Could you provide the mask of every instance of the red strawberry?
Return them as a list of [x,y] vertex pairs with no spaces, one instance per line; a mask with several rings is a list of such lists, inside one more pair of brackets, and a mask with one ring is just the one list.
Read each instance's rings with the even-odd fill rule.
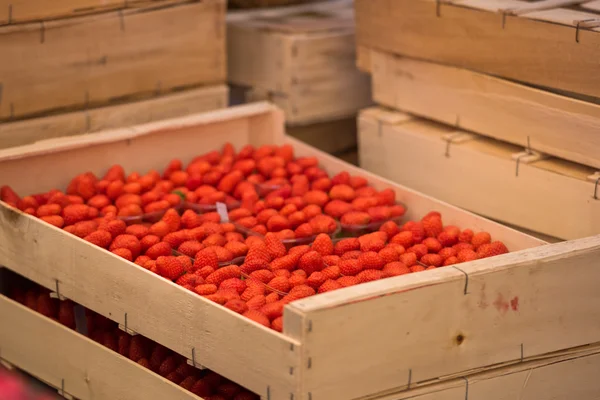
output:
[[131,251],[128,249],[122,248],[118,248],[111,251],[111,252],[129,261],[133,261],[133,259]]
[[471,243],[474,233],[471,229],[465,229],[460,233],[458,238],[459,240],[459,242],[470,243]]
[[415,253],[416,256],[418,260],[419,259],[428,253],[428,247],[423,244],[417,244],[405,250],[408,253]]
[[459,262],[466,262],[476,260],[478,257],[476,252],[472,250],[468,249],[460,250],[457,254],[457,258]]
[[275,234],[271,233],[267,233],[264,240],[267,250],[270,255],[272,259],[274,259],[285,256],[288,253],[284,245]]
[[385,246],[386,241],[380,237],[376,236],[376,234],[384,232],[377,232],[359,237],[360,249],[361,251],[366,252],[372,251],[375,252],[382,250]]
[[323,191],[319,190],[310,190],[304,194],[303,199],[307,204],[313,204],[318,206],[322,208],[329,201],[329,197],[327,193]]
[[131,338],[130,343],[128,357],[132,360],[136,362],[143,358],[147,358],[147,350],[148,352],[146,340],[143,336],[137,335]]
[[94,231],[83,239],[98,246],[104,248],[108,248],[112,240],[112,237],[109,232],[102,230]]
[[292,274],[292,276],[288,279],[288,283],[289,283],[291,287],[299,286],[300,285],[304,285],[306,282],[306,277],[296,274]]
[[266,304],[268,304],[276,302],[280,300],[280,296],[278,293],[274,292],[272,292],[265,297]]
[[227,301],[224,306],[237,313],[242,314],[249,310],[248,309],[247,303],[240,299],[233,299],[228,301]]
[[203,379],[200,379],[196,381],[196,382],[190,391],[200,397],[205,399],[212,394],[212,390],[210,385]]
[[341,257],[340,260],[344,260],[357,259],[362,253],[362,251],[358,250],[355,250],[344,253]]
[[193,376],[187,376],[179,385],[190,392],[197,380],[197,378]]
[[74,304],[68,300],[60,301],[58,313],[58,319],[60,323],[72,329],[75,329]]
[[181,253],[189,257],[194,258],[197,252],[198,252],[204,248],[204,245],[199,242],[195,240],[190,240],[185,242],[184,242],[179,246],[177,250]]
[[422,219],[423,226],[426,236],[431,237],[436,237],[443,232],[443,224],[441,218],[437,215],[431,215]]
[[338,278],[337,281],[342,287],[346,287],[353,286],[359,284],[359,281],[357,277],[353,276],[345,276]]
[[368,282],[382,279],[388,276],[385,272],[378,270],[369,269],[365,269],[356,275],[356,277],[359,281],[359,283],[364,283]]
[[246,283],[244,281],[237,277],[233,278],[230,278],[223,281],[221,283],[219,286],[219,290],[224,289],[234,289],[237,293],[241,295],[245,290],[247,287]]
[[355,259],[350,259],[352,260],[345,260],[341,261],[338,265],[340,269],[340,273],[343,275],[348,276],[352,276],[357,275],[361,270],[362,272],[363,268],[359,262]]
[[271,260],[271,257],[266,246],[261,240],[262,245],[253,245],[249,246],[248,252],[244,261],[244,273],[250,273],[256,270],[265,269],[268,265]]
[[246,303],[250,311],[251,310],[258,310],[263,307],[266,303],[266,298],[265,296],[261,294],[262,295],[256,295],[249,299]]
[[396,195],[393,189],[387,188],[389,189],[385,189],[377,194],[376,197],[378,201],[378,205],[384,205],[391,206],[395,204],[396,200]]
[[337,184],[332,187],[329,193],[329,197],[333,200],[341,200],[347,202],[351,202],[356,196],[354,189],[350,186],[345,184]]
[[253,298],[257,296],[264,295],[266,289],[264,285],[265,284],[259,283],[259,285],[252,285],[251,287],[249,280],[245,280],[248,286],[246,290],[242,293],[241,298],[243,300],[247,302],[251,300]]
[[176,359],[175,356],[168,356],[161,364],[159,367],[158,372],[161,376],[165,377],[176,370],[178,364]]
[[270,322],[267,316],[264,315],[264,314],[257,310],[252,310],[252,309],[242,314],[247,318],[248,318],[257,323],[266,326],[268,329],[270,326]]
[[283,276],[277,276],[267,283],[267,287],[275,291],[283,293],[287,293],[290,289],[291,287],[287,278]]
[[216,271],[211,274],[205,279],[206,283],[211,284],[220,285],[224,281],[231,278],[237,278],[241,277],[241,271],[239,266],[235,265],[229,265],[216,270]]
[[343,239],[336,243],[334,247],[334,251],[336,255],[341,256],[345,253],[350,251],[359,250],[360,248],[360,241],[356,238],[346,238],[348,239]]
[[133,258],[137,258],[140,254],[141,250],[141,245],[138,238],[132,235],[125,234],[115,237],[110,246],[109,250],[113,250],[117,248],[125,248],[130,250],[132,254]]
[[383,272],[391,276],[398,276],[410,273],[411,272],[410,270],[404,263],[400,262],[393,262],[385,265],[383,269]]
[[345,171],[339,173],[332,178],[332,182],[334,185],[343,184],[350,184],[351,180],[351,177],[349,173]]
[[[412,237],[413,243],[419,243],[426,237],[426,233],[422,223],[413,221],[409,221],[404,224],[401,230],[403,231],[412,232]],[[411,247],[399,242],[398,243],[403,245],[406,248]]]
[[313,272],[320,271],[324,268],[323,260],[321,254],[315,251],[309,251],[301,257],[298,263],[298,268],[303,270],[310,276]]
[[408,267],[410,267],[416,264],[417,262],[417,255],[412,252],[408,252],[399,256],[399,262],[403,263],[404,264]]
[[396,249],[389,246],[388,246],[381,250],[380,250],[378,254],[386,264],[391,262],[398,261],[400,255]]
[[343,215],[341,219],[341,223],[345,225],[352,226],[361,226],[369,224],[371,221],[371,217],[368,213],[359,211],[352,211]]
[[420,265],[414,265],[410,267],[411,272],[421,272],[426,270],[426,268]]
[[218,289],[216,285],[214,284],[202,284],[195,287],[194,290],[196,293],[202,296],[210,295],[216,293]]
[[316,291],[308,285],[299,285],[291,289],[289,294],[285,296],[282,300],[285,304],[304,298],[309,297],[316,294]]
[[304,223],[299,226],[298,226],[294,232],[296,237],[299,238],[303,238],[310,237],[314,235],[314,231],[312,226],[308,223]]
[[156,261],[156,265],[158,274],[165,278],[173,281],[177,280],[180,276],[184,274],[185,272],[184,268],[180,260],[177,259],[177,257],[169,256],[159,256]]
[[202,249],[196,253],[194,264],[192,270],[196,271],[204,267],[210,267],[216,270],[219,266],[218,257],[216,253],[213,249]]
[[457,253],[463,250],[474,250],[474,246],[470,243],[460,242],[453,246],[452,247]]
[[[274,319],[271,324],[271,328],[279,332],[283,332],[283,317],[279,317],[279,318]],[[234,400],[258,400],[258,398],[256,395],[245,392],[247,393],[243,395],[245,397],[241,397],[242,395],[240,395],[236,396]]]
[[258,270],[251,273],[249,277],[256,279],[265,284],[275,277],[275,275],[270,271],[266,269],[261,269],[263,270]]
[[438,254],[445,260],[449,258],[457,255],[457,250],[451,247],[446,247],[442,249],[441,249]]
[[284,303],[280,302],[274,302],[272,303],[268,303],[263,306],[260,310],[270,321],[282,316],[283,314]]
[[194,287],[203,283],[204,283],[204,279],[201,277],[197,275],[189,273],[186,273],[180,277],[176,280],[176,284],[183,286],[189,285],[193,287]]
[[509,252],[507,248],[503,243],[499,241],[494,242],[480,245],[477,250],[477,254],[478,258],[484,258],[496,256],[502,254],[508,253]]
[[332,255],[334,250],[334,246],[330,236],[324,233],[320,233],[315,239],[311,246],[311,250],[315,251],[322,256],[327,256]]
[[326,266],[331,266],[336,265],[339,263],[340,259],[340,257],[336,255],[328,255],[330,256],[325,256],[323,257],[323,261]]
[[[435,238],[429,237],[425,239],[424,239],[422,243],[422,244],[426,246],[429,253],[438,253],[442,248],[443,247],[439,240]],[[441,236],[445,233],[443,232],[442,232]]]
[[322,233],[331,233],[335,231],[337,227],[335,220],[329,216],[325,215],[317,215],[310,220],[309,223],[311,225],[312,229],[315,234]]
[[371,251],[363,253],[358,257],[357,261],[361,265],[363,269],[368,270],[380,270],[384,268],[385,262],[379,255],[378,253]]
[[320,285],[318,289],[318,293],[323,293],[339,289],[343,287],[340,283],[335,280],[329,279],[328,279]]
[[149,257],[150,257],[150,259],[156,260],[160,257],[163,256],[163,257],[172,255],[172,251],[171,246],[167,243],[163,242],[159,242],[151,247],[147,250],[145,255]]
[[420,262],[426,265],[427,266],[433,266],[438,267],[442,266],[444,259],[438,254],[427,254],[420,258]]
[[489,233],[485,232],[477,232],[473,237],[471,241],[471,243],[476,251],[478,250],[478,249],[481,245],[491,243],[491,236]]
[[336,279],[340,276],[341,272],[339,266],[335,265],[326,268],[321,271],[326,278],[335,280]]
[[358,176],[354,176],[350,178],[348,183],[352,188],[357,189],[367,186],[368,182],[365,178]]

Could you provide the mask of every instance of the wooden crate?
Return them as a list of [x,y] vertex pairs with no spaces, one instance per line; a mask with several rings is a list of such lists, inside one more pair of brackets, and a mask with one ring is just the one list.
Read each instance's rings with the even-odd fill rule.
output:
[[[399,201],[408,206],[407,218],[418,218],[435,209],[443,213],[446,223],[490,232],[495,239],[504,241],[513,253],[447,268],[383,280],[311,297],[285,306],[283,335],[268,329],[161,278],[140,267],[2,203],[0,209],[0,264],[54,291],[57,284],[62,295],[124,325],[127,316],[127,328],[152,339],[199,363],[229,378],[268,399],[337,400],[392,393],[406,389],[411,382],[444,379],[499,364],[508,364],[553,356],[551,352],[596,342],[600,340],[600,327],[588,322],[600,318],[596,262],[600,254],[600,236],[552,245],[464,211],[356,168],[283,134],[283,114],[270,104],[261,103],[130,128],[70,138],[56,139],[0,152],[0,181],[23,193],[67,186],[69,176],[86,169],[100,174],[108,166],[105,155],[110,154],[110,163],[120,163],[128,170],[159,168],[175,156],[187,162],[202,149],[219,148],[226,140],[239,145],[287,142],[293,146],[297,156],[316,156],[331,175],[344,170],[367,177],[376,189],[393,188]],[[24,167],[33,172],[24,176]]]
[[225,62],[225,0],[172,0],[149,5],[142,4],[122,10],[48,21],[8,25],[0,28],[0,45],[3,61],[0,65],[0,121],[34,115],[54,110],[81,109],[105,104],[114,99],[147,97],[173,89],[193,86],[222,84],[226,81]]
[[0,313],[2,320],[0,327],[0,344],[2,360],[25,371],[53,387],[57,388],[64,397],[85,400],[97,400],[101,399],[122,400],[172,399],[191,400],[200,398],[136,363],[58,323],[51,320],[0,294]]
[[228,104],[228,88],[225,84],[171,93],[146,100],[135,102],[113,104],[103,107],[14,122],[0,123],[0,149],[28,144],[41,140],[67,136],[71,136],[155,121],[223,108]]
[[370,171],[448,202],[494,219],[562,239],[571,239],[600,234],[600,187],[596,188],[599,176],[595,176],[592,168],[559,159],[539,157],[524,154],[517,163],[522,148],[502,142],[417,118],[403,113],[374,108],[363,111],[359,118],[359,135],[361,166]]
[[600,98],[600,21],[600,7],[597,0],[565,1],[484,0],[453,0],[449,1],[427,0],[356,0],[357,30],[357,41],[359,45],[405,56],[451,65],[531,84]]
[[478,133],[582,164],[600,168],[600,103],[584,101],[464,69],[403,57],[361,46],[358,51],[358,63],[361,69],[372,74],[373,98],[378,104],[409,112]]
[[361,108],[370,104],[370,88],[369,77],[356,69],[352,0],[337,0],[329,2],[320,2],[313,4],[262,11],[236,12],[228,14],[228,78],[231,83],[249,88],[246,101],[270,100],[284,110],[287,123],[291,125],[308,124],[353,116]]

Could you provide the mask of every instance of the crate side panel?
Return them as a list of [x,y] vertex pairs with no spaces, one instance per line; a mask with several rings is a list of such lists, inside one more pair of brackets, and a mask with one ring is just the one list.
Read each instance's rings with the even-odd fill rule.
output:
[[357,24],[357,44],[397,54],[461,67],[515,80],[592,96],[600,97],[600,76],[597,72],[600,49],[600,30],[580,30],[577,43],[575,26],[569,26],[521,17],[507,15],[504,22],[502,13],[484,11],[448,4],[441,4],[438,17],[437,8],[438,2],[426,0],[356,0],[355,5]]
[[3,59],[12,61],[0,63],[0,74],[3,92],[0,108],[0,119],[6,119],[72,107],[84,107],[107,103],[109,100],[133,95],[150,96],[156,92],[191,85],[225,83],[225,4],[221,1],[201,1],[203,2],[177,4],[166,7],[152,7],[51,21],[42,25],[36,23],[0,28],[0,46],[3,50]]
[[452,125],[458,124],[465,129],[523,146],[528,146],[535,150],[600,169],[600,105],[586,102],[517,84],[501,79],[457,68],[404,58],[373,50],[364,49],[370,53],[374,99],[379,104],[409,112]]
[[150,122],[218,109],[227,106],[228,100],[228,88],[224,85],[188,90],[183,92],[169,94],[148,100],[144,100],[137,102],[114,105],[83,111],[79,111],[9,123],[0,124],[0,148],[20,146],[42,140],[66,136],[72,136]]
[[[481,137],[462,143],[448,144],[442,137],[447,132],[433,125],[419,121],[401,126],[384,125],[376,130],[364,124],[359,132],[361,159],[363,168],[442,200],[490,218],[552,236],[564,239],[580,238],[600,233],[600,202],[594,199],[594,182],[586,180],[586,169],[591,176],[595,170],[553,159],[530,163],[520,162],[518,166],[512,155],[520,151],[517,147]],[[561,218],[549,218],[548,215],[561,215]],[[422,165],[423,168],[413,169],[413,165]]]
[[[0,345],[3,359],[58,388],[62,387],[63,379],[65,392],[81,400],[87,400],[103,398],[116,400],[169,399],[191,400],[200,398],[147,369],[109,349],[104,347],[85,337],[3,296],[0,296],[0,313],[2,320],[0,327]],[[44,339],[39,340],[42,332]]]

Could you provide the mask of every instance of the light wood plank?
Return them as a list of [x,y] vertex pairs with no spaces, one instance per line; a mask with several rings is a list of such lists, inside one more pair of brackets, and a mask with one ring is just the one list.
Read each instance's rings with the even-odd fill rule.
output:
[[2,90],[0,101],[0,120],[37,114],[50,110],[101,105],[111,100],[135,95],[149,97],[157,92],[194,85],[223,83],[226,79],[225,64],[225,2],[220,0],[169,2],[169,6],[152,6],[46,22],[0,27],[0,46],[3,60],[11,60],[0,64],[0,83]]
[[[595,281],[600,278],[600,236],[545,246],[463,264],[458,268],[445,268],[373,282],[297,301],[287,307],[296,317],[305,319],[310,329],[292,336],[302,335],[304,358],[310,360],[311,367],[304,372],[304,390],[312,394],[312,398],[343,399],[372,394],[379,391],[405,389],[409,381],[418,382],[451,375],[463,375],[477,371],[479,367],[524,360],[561,350],[597,342],[600,337],[600,326],[589,322],[600,318],[600,300]],[[355,338],[361,338],[358,346]]]
[[531,400],[570,400],[576,398],[594,398],[600,391],[600,383],[594,378],[600,365],[600,358],[597,347],[592,347],[587,350],[581,350],[576,353],[570,353],[539,361],[526,362],[456,379],[446,382],[431,385],[427,384],[423,387],[376,397],[369,397],[369,400],[402,400],[406,399],[431,400],[453,400],[467,398],[480,398],[488,400],[504,400],[508,399]]
[[108,399],[121,400],[172,399],[191,400],[200,398],[134,362],[55,322],[11,300],[4,296],[0,296],[0,313],[2,320],[0,327],[0,345],[3,359],[35,376],[54,387],[61,389],[64,379],[64,392],[81,400]]
[[140,3],[151,1],[161,1],[159,0],[129,0],[125,2],[122,0],[55,0],[51,1],[41,0],[0,0],[0,25],[11,23],[20,23],[35,20],[45,20],[59,17],[72,16],[128,7]]
[[25,120],[11,123],[0,123],[0,148],[19,146],[46,139],[90,133],[127,126],[139,124],[222,108],[228,105],[228,87],[224,85],[188,90],[137,102],[113,105],[84,111],[79,111],[52,116]]
[[451,125],[459,124],[461,128],[466,129],[525,147],[529,145],[531,149],[583,164],[600,168],[600,105],[586,102],[517,84],[501,79],[457,68],[405,58],[365,48],[362,52],[369,52],[370,68],[373,79],[373,93],[375,101],[380,104],[430,118]]
[[443,136],[455,131],[447,127],[419,120],[400,125],[389,124],[375,117],[364,115],[360,118],[359,141],[362,167],[399,183],[407,185],[435,197],[490,218],[563,239],[580,238],[600,233],[600,200],[594,200],[594,183],[586,179],[594,173],[595,169],[553,158],[529,163],[519,162],[519,175],[516,176],[517,163],[513,155],[523,150],[515,146],[480,136],[473,140],[449,145]]
[[541,19],[556,21],[547,11],[526,14],[526,18],[507,15],[503,30],[501,14],[464,7],[464,2],[454,5],[442,2],[438,18],[436,11],[436,2],[432,0],[356,0],[357,30],[357,41],[359,45],[410,57],[432,61],[547,87],[600,97],[600,76],[597,72],[600,58],[600,32],[593,30],[580,30],[578,44],[575,40],[576,31],[571,18],[569,26],[530,19],[536,16]]

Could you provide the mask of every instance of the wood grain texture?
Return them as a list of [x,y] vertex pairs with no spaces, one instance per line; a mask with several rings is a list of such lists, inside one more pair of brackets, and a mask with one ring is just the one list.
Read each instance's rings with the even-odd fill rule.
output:
[[597,261],[600,256],[600,236],[555,244],[461,264],[456,268],[444,268],[369,283],[330,293],[297,301],[289,306],[297,316],[309,322],[311,329],[295,335],[302,335],[304,359],[311,359],[311,368],[304,371],[304,388],[315,399],[338,399],[357,398],[385,391],[406,389],[409,382],[421,382],[434,378],[441,380],[454,376],[464,376],[503,363],[517,363],[542,356],[551,357],[553,352],[599,342],[600,327],[588,322],[600,316],[600,299],[593,280],[600,278]]
[[519,164],[519,173],[516,177],[517,164],[513,156],[523,148],[480,136],[462,143],[449,144],[444,138],[445,134],[460,132],[447,127],[418,119],[402,124],[388,123],[372,113],[365,112],[360,116],[359,148],[362,167],[399,183],[407,185],[435,197],[493,219],[563,239],[582,238],[600,233],[600,200],[594,200],[594,183],[586,179],[596,169],[554,158]]
[[220,0],[170,2],[165,6],[150,6],[39,23],[0,27],[0,45],[4,62],[0,63],[0,81],[3,93],[0,103],[0,120],[38,114],[52,110],[90,107],[105,104],[111,100],[133,96],[150,96],[158,92],[193,85],[206,85],[223,83],[226,79],[225,64],[225,2]]
[[[0,296],[0,313],[2,320],[0,327],[0,348],[2,348],[2,359],[55,387],[60,389],[64,379],[64,391],[69,395],[82,400],[110,399],[119,400],[161,400],[165,399],[182,400],[192,400],[200,398],[147,369],[111,350],[11,300],[4,296]],[[42,333],[44,340],[40,339]]]
[[309,124],[351,116],[359,109],[370,104],[370,81],[367,75],[358,71],[355,65],[355,44],[352,1],[343,0],[298,7],[288,10],[265,12],[238,13],[228,17],[228,65],[230,82],[249,87],[248,101],[269,99],[284,110],[288,124],[293,125]]
[[451,125],[459,124],[461,128],[515,144],[582,164],[600,168],[600,105],[573,99],[471,71],[397,56],[391,54],[365,48],[361,52],[370,52],[370,70],[372,74],[374,100],[379,104],[412,113]]
[[579,18],[585,19],[591,14],[578,12],[572,15],[561,10],[549,10],[530,13],[525,16],[506,16],[503,30],[501,13],[485,11],[469,8],[473,3],[482,8],[482,3],[491,3],[490,8],[497,10],[502,1],[476,1],[466,5],[463,0],[457,5],[442,3],[439,18],[436,13],[436,2],[432,0],[355,0],[358,45],[419,59],[432,61],[542,86],[593,96],[600,97],[600,76],[597,72],[600,66],[600,30],[580,30],[578,43],[575,39],[576,31],[573,21]]
[[54,0],[50,1],[44,0],[0,0],[0,25],[12,23],[21,23],[36,20],[45,20],[54,18],[75,16],[83,14],[95,13],[115,9],[123,9],[141,3],[153,1],[156,2],[170,0],[129,0],[126,2],[122,0]]
[[187,115],[226,107],[228,103],[228,87],[224,85],[210,86],[165,95],[147,100],[106,106],[85,111],[78,111],[51,116],[30,119],[14,122],[0,123],[0,148],[4,148],[28,144],[41,140],[96,132],[104,130],[145,123]]

